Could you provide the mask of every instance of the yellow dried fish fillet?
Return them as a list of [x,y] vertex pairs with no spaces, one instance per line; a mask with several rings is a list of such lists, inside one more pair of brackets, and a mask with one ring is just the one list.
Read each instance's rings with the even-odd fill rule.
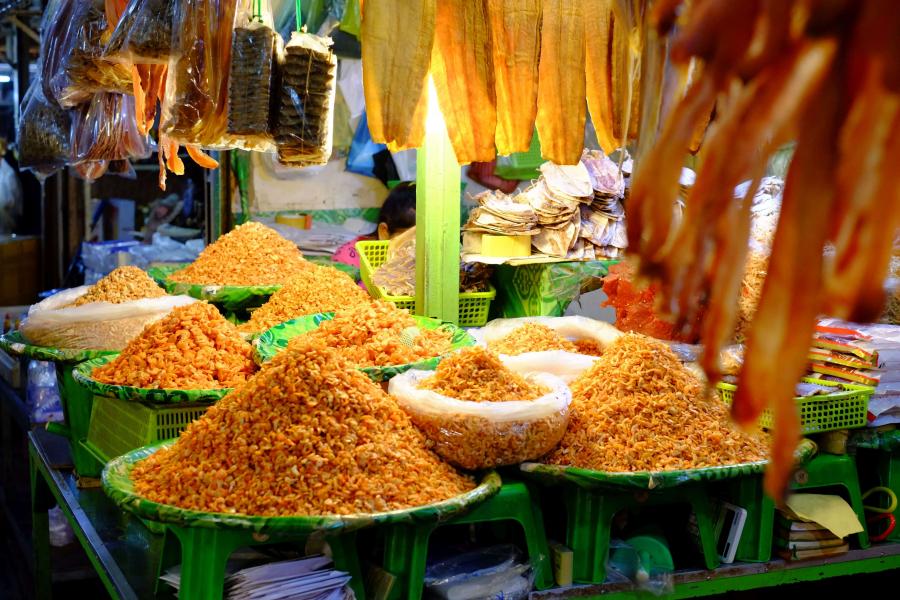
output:
[[611,55],[612,117],[613,136],[621,143],[636,133],[636,123],[638,118],[639,94],[637,79],[639,75],[640,53],[640,33],[636,30],[630,30],[625,22],[613,18]]
[[496,156],[495,139],[497,116],[488,14],[485,0],[441,0],[437,10],[435,43],[432,54],[432,74],[439,103],[457,160],[461,164],[490,161]]
[[537,108],[538,68],[540,54],[541,0],[487,0],[491,31],[497,112],[497,125],[495,139],[498,154],[505,155],[515,152],[524,152],[528,150],[532,139]]
[[585,37],[586,47],[585,56],[587,100],[591,118],[600,146],[607,155],[622,146],[622,140],[616,139],[612,130],[612,100],[610,74],[610,42],[612,19],[611,0],[583,0],[584,14],[588,16],[585,20]]
[[539,70],[537,128],[541,143],[543,158],[558,164],[576,164],[580,159],[584,143],[584,128],[586,116],[585,38],[582,0],[542,0],[542,34]]
[[435,33],[435,21],[438,0],[366,0],[363,7],[360,35],[362,51],[363,78],[368,124],[373,141],[388,144],[395,150],[420,146],[423,139],[427,100],[425,84],[430,66]]

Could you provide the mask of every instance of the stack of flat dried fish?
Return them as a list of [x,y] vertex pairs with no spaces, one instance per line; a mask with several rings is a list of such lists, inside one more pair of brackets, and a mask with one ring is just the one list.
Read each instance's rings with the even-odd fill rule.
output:
[[275,131],[275,139],[278,151],[278,158],[281,163],[297,166],[325,164],[330,157],[332,148],[332,126],[335,98],[335,88],[337,61],[332,49],[332,39],[295,31],[285,49],[279,109]]
[[623,174],[616,164],[602,152],[585,150],[581,159],[590,174],[593,190],[593,200],[591,204],[580,206],[581,220],[580,239],[584,240],[584,258],[617,258],[627,247],[627,237],[624,208],[621,202],[625,192],[625,183]]
[[[701,332],[704,344],[702,364],[713,382],[720,377],[719,350],[733,333],[751,222],[752,196],[772,154],[785,143],[796,138],[796,150],[788,172],[767,274],[754,319],[733,405],[735,420],[751,425],[768,406],[774,414],[772,458],[766,482],[766,492],[780,501],[789,480],[801,422],[793,399],[795,383],[807,368],[809,345],[819,313],[860,322],[878,318],[885,296],[883,284],[900,218],[900,188],[896,166],[900,156],[900,14],[891,0],[816,2],[797,0],[730,2],[698,0],[683,4],[677,0],[655,5],[659,35],[672,35],[671,56],[683,70],[692,60],[700,63],[699,74],[673,109],[652,149],[640,155],[629,204],[629,238],[641,261],[641,273],[660,281],[664,305],[672,308],[684,328]],[[699,125],[707,119],[707,106],[718,98],[715,117],[703,143],[703,158],[681,222],[673,222],[668,207],[677,192],[681,165]],[[736,201],[732,193],[737,183],[753,179],[744,198]],[[702,311],[705,317],[697,328],[693,316]]]
[[579,235],[581,219],[580,207],[592,203],[594,194],[590,176],[584,164],[580,162],[570,166],[563,166],[548,162],[541,166],[542,177],[533,185],[523,192],[522,196],[534,209],[541,227],[541,232],[533,238],[533,245],[537,250],[550,256],[578,258],[583,258],[584,251],[583,244],[579,244]]
[[538,233],[538,217],[530,205],[516,201],[516,198],[499,191],[485,191],[473,197],[480,205],[470,211],[468,221],[462,230],[470,232],[512,236],[527,235],[534,235]]
[[270,104],[275,50],[276,34],[272,28],[260,21],[253,21],[235,27],[233,36],[231,70],[229,81],[228,133],[243,136],[265,137],[269,135],[270,127]]

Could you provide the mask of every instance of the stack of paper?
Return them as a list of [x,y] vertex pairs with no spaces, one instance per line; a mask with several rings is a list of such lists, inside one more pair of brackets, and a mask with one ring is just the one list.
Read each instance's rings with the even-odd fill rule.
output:
[[[327,568],[332,562],[329,558],[322,556],[270,563],[243,569],[226,577],[224,586],[226,599],[259,600],[280,600],[289,598],[293,600],[352,600],[354,595],[347,585],[351,579],[349,574]],[[176,566],[159,578],[178,590],[180,586],[180,566]]]

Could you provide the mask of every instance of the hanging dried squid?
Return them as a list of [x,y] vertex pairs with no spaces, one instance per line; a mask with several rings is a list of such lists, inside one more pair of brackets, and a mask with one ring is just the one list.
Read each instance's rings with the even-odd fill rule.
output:
[[[752,425],[767,406],[774,412],[773,445],[765,489],[778,500],[783,496],[791,471],[800,422],[793,400],[794,385],[803,372],[816,318],[823,313],[856,320],[877,318],[883,301],[882,283],[900,221],[900,180],[892,166],[900,159],[900,14],[889,0],[748,0],[740,2],[662,0],[655,5],[651,19],[661,35],[669,35],[670,59],[684,72],[692,61],[700,63],[688,90],[670,111],[653,146],[642,144],[629,203],[629,244],[640,260],[640,272],[659,282],[665,305],[686,329],[697,327],[694,315],[705,312],[700,328],[706,349],[701,362],[712,380],[719,378],[718,350],[734,329],[743,261],[747,252],[749,203],[770,156],[784,143],[796,138],[796,152],[788,173],[780,219],[733,406],[733,415],[740,424]],[[688,196],[683,220],[672,220],[672,201],[677,197],[680,168],[698,132],[705,131],[696,183]],[[734,186],[749,179],[754,183],[745,197],[734,199]],[[717,114],[707,130],[705,122],[714,103]],[[833,256],[825,256],[826,244],[834,247]]]

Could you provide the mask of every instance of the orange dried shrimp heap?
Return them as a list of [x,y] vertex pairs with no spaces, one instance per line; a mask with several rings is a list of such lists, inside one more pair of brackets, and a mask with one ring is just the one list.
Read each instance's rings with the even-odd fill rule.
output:
[[478,402],[532,400],[545,394],[549,391],[542,386],[531,383],[505,366],[494,353],[481,347],[476,346],[465,348],[445,359],[438,365],[435,374],[422,382],[420,388],[431,390],[445,396],[462,400]]
[[132,266],[122,266],[117,268],[91,286],[85,294],[76,299],[72,306],[80,306],[95,302],[106,302],[118,304],[143,299],[161,297],[166,295],[165,291],[156,284],[142,269]]
[[689,469],[758,461],[767,457],[767,441],[761,433],[749,434],[736,429],[731,423],[727,405],[715,397],[707,398],[699,380],[687,370],[664,343],[639,334],[627,333],[612,344],[587,372],[571,385],[573,395],[568,429],[559,447],[544,459],[548,463],[612,472],[655,471]]
[[[389,366],[413,363],[445,354],[451,350],[451,334],[445,331],[420,329],[417,323],[407,311],[396,308],[393,304],[378,300],[336,312],[332,320],[325,321],[316,329],[291,340],[288,346],[304,339],[312,338],[336,350],[355,367]],[[418,332],[404,343],[404,330],[416,328]]]
[[103,383],[148,388],[171,389],[222,389],[242,386],[257,369],[251,357],[252,348],[241,336],[234,325],[223,318],[215,307],[202,301],[176,308],[164,318],[146,327],[139,336],[131,340],[119,356],[110,362],[93,370],[92,378]]
[[529,352],[560,350],[575,352],[576,348],[574,344],[563,337],[546,325],[534,323],[525,323],[502,338],[493,342],[489,343],[489,348],[496,353],[508,355],[517,355]]
[[397,404],[364,374],[352,368],[344,357],[318,340],[301,337],[240,389],[231,393],[191,424],[171,448],[161,450],[136,465],[132,475],[137,493],[151,500],[192,510],[270,516],[303,515],[341,515],[403,509],[442,501],[474,489],[474,482],[456,471],[426,448],[424,439]]
[[262,306],[251,313],[250,321],[239,326],[239,330],[246,332],[258,332],[263,331],[285,321],[305,315],[329,312],[371,302],[370,296],[359,287],[350,276],[334,268],[312,264],[309,268],[305,269],[293,277]]
[[249,222],[235,228],[204,249],[193,263],[169,276],[170,281],[185,283],[207,285],[257,286],[282,285],[298,272],[311,266],[304,258],[295,244],[284,238],[272,229],[256,222]]

